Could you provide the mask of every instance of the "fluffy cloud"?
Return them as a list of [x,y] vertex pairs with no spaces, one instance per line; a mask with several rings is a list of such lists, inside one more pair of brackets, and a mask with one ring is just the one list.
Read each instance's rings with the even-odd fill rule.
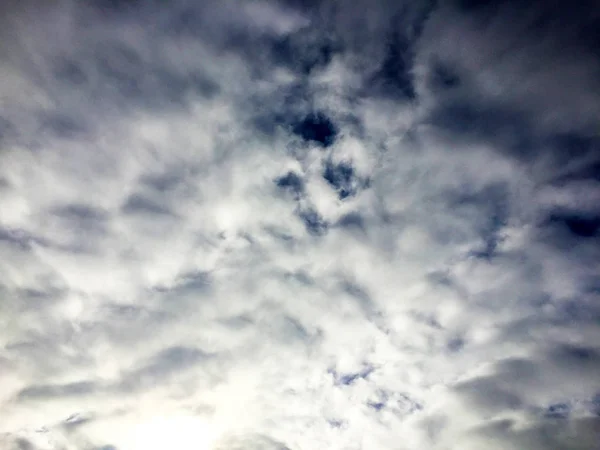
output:
[[112,1],[25,3],[3,5],[0,100],[0,415],[0,441],[5,448],[134,450],[139,448],[274,449],[476,449],[593,449],[600,440],[598,430],[600,354],[598,161],[598,87],[593,8],[584,2],[571,12],[519,2],[450,2],[417,6],[383,1],[358,8],[323,2],[254,2],[156,2]]

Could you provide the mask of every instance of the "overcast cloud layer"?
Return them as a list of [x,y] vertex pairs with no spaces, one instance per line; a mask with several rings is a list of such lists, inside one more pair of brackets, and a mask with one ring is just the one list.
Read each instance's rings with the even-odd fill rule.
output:
[[237,450],[388,450],[591,450],[600,448],[600,20],[595,2],[466,1],[249,1],[33,0],[4,2],[0,9],[0,448],[24,450]]

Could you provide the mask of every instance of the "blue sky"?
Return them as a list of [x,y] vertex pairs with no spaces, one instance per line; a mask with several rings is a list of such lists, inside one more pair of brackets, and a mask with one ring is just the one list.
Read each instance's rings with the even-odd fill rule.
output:
[[256,449],[433,450],[591,450],[600,448],[600,120],[600,17],[594,2],[452,1],[445,2],[252,0],[242,1],[29,0],[2,4],[0,14],[0,448],[20,450]]

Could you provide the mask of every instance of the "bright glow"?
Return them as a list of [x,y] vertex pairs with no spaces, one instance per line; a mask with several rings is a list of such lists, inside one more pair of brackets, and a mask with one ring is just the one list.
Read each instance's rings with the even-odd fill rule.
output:
[[189,450],[211,450],[216,439],[216,434],[213,428],[202,418],[191,416],[178,415],[178,416],[156,416],[133,427],[118,448],[124,450],[162,450],[166,449]]

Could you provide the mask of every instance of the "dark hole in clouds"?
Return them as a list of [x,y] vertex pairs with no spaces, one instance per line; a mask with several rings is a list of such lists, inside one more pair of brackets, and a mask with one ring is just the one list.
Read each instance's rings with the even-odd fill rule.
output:
[[371,408],[378,412],[382,410],[386,405],[386,403],[384,402],[368,402],[367,405]]
[[556,212],[551,214],[548,220],[549,224],[558,225],[576,237],[583,238],[589,238],[598,236],[600,229],[600,215],[579,215],[575,213],[560,213]]
[[593,397],[593,398],[591,402],[591,412],[597,416],[598,417],[600,417],[600,392]]
[[578,360],[583,360],[587,361],[598,357],[598,353],[594,349],[582,347],[575,346],[571,346],[564,349],[565,352],[568,356]]
[[578,175],[583,178],[587,172],[588,177],[599,179],[600,175],[598,171],[600,152],[600,137],[581,134],[576,132],[571,132],[552,135],[544,138],[540,144],[544,149],[545,154],[552,157],[553,164],[561,171],[570,161],[588,161],[588,163],[576,168],[574,172],[562,176],[570,179],[574,178]]
[[317,112],[308,114],[300,121],[293,125],[292,130],[293,133],[308,142],[315,142],[325,147],[329,147],[334,143],[338,133],[336,125],[322,112]]
[[350,373],[342,374],[344,373],[338,373],[335,369],[331,369],[327,372],[333,376],[333,380],[335,385],[351,385],[360,379],[366,379],[370,374],[374,372],[374,367],[367,365],[360,372]]
[[589,180],[600,181],[600,161],[578,167],[574,169],[568,170],[568,172],[556,178],[555,181],[560,182],[564,182],[578,180]]
[[358,183],[353,167],[348,162],[334,163],[330,160],[326,162],[323,178],[328,182],[331,187],[335,189],[338,195],[338,198],[342,200],[348,197],[355,195],[357,191]]
[[284,190],[293,194],[296,199],[300,198],[304,192],[304,181],[295,173],[290,171],[284,176],[276,179],[275,182],[278,187]]
[[328,224],[318,212],[312,209],[308,209],[300,212],[299,216],[302,220],[308,232],[313,235],[319,236],[323,235],[327,232],[328,228]]
[[567,419],[570,413],[570,408],[568,404],[564,403],[558,403],[549,406],[546,411],[544,415],[545,417],[555,419]]
[[501,3],[501,1],[495,0],[456,0],[456,5],[461,9],[465,11],[475,11],[491,6]]
[[527,31],[532,39],[544,38],[550,35],[555,36],[561,36],[560,45],[577,48],[579,54],[589,54],[600,56],[600,18],[597,13],[598,9],[598,4],[596,0],[585,0],[569,3],[557,1],[500,0],[455,0],[454,4],[460,12],[475,15],[489,24],[492,19],[510,21],[515,17],[529,16],[530,21]]
[[412,67],[413,59],[410,39],[397,31],[394,31],[389,35],[385,56],[380,68],[376,73],[373,80],[369,80],[369,84],[374,83],[377,89],[385,96],[390,96],[396,99],[403,99],[412,100],[416,98],[416,92],[413,83]]
[[400,101],[412,101],[418,96],[415,89],[413,67],[417,43],[429,16],[436,6],[436,1],[423,1],[409,8],[405,7],[398,13],[394,14],[390,19],[390,27],[386,34],[383,59],[374,74],[368,78],[366,89],[374,94]]
[[341,429],[344,424],[345,423],[341,420],[332,419],[328,420],[328,424],[333,428],[339,429],[340,427]]

